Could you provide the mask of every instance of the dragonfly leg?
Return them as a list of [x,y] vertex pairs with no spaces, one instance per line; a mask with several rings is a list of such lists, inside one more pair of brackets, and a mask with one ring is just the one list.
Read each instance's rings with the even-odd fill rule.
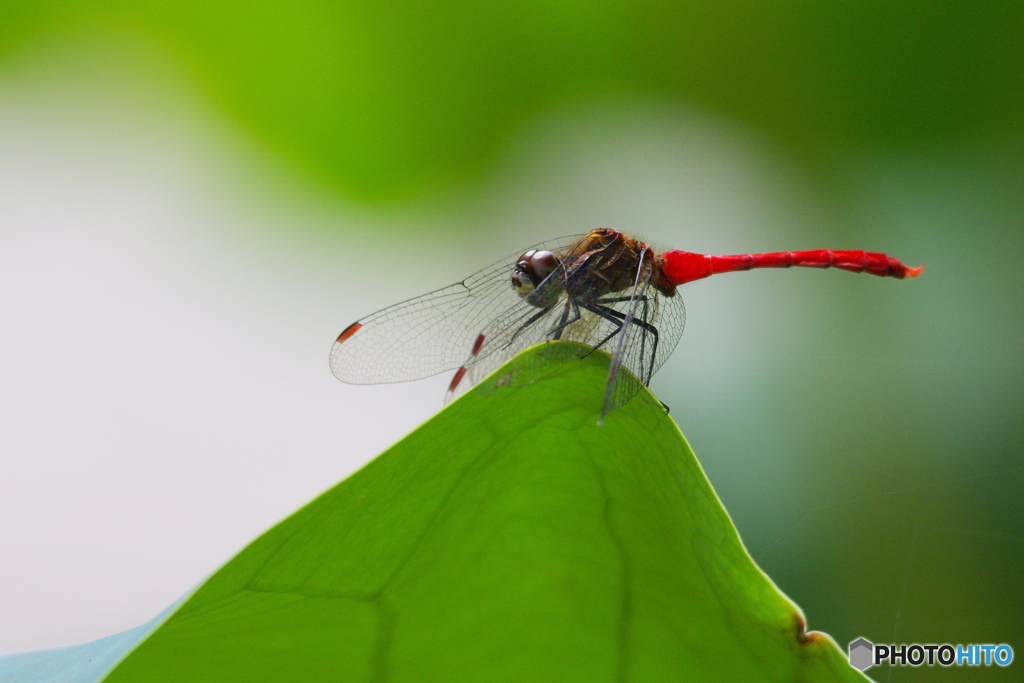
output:
[[[621,297],[597,299],[594,303],[602,305],[614,303],[628,302],[634,300],[632,296],[623,296]],[[635,301],[647,301],[648,297],[646,295],[643,295],[636,297]]]
[[[648,320],[648,308],[650,301],[648,296],[642,295],[634,298],[631,294],[630,296],[623,296],[597,299],[595,303],[601,305],[616,303],[635,301],[643,303],[643,312],[642,321]],[[658,337],[656,328],[653,333],[655,338],[655,345],[652,354],[650,371],[646,381],[643,383],[648,384],[653,375],[656,356]],[[646,335],[641,343],[646,344]],[[641,358],[644,354],[644,350],[641,350]],[[605,339],[602,344],[606,343],[609,339]]]
[[[605,344],[618,333],[620,329],[625,316],[617,311],[606,306],[605,304],[633,301],[633,296],[624,296],[620,297],[598,299],[594,303],[602,309],[602,312],[587,306],[583,307],[599,315],[612,322],[617,324],[617,328],[598,344],[594,347],[582,357],[585,357]],[[645,303],[645,313],[646,311],[647,295],[642,295],[636,299]],[[614,317],[610,317],[606,313],[610,313]]]
[[[635,301],[643,303],[643,312],[642,320],[646,321],[648,316],[649,297],[645,295],[635,297],[631,295],[629,296],[623,296],[597,299],[594,303],[601,305],[605,305],[615,303],[628,302]],[[608,342],[607,338],[602,344]],[[653,362],[652,364],[652,376],[653,374]],[[657,339],[656,332],[654,337]],[[644,340],[646,343],[646,336]]]
[[[595,351],[612,339],[621,329],[626,317],[624,313],[606,306],[596,304],[592,306],[582,305],[588,310],[612,322],[617,324],[617,328],[598,344],[585,354],[583,358]],[[653,375],[653,371],[659,340],[659,334],[657,328],[645,320],[634,318],[630,321],[646,332],[654,337],[649,373],[643,384],[648,384]],[[644,297],[645,309],[646,311],[646,297]]]
[[[554,335],[551,339],[559,340],[564,332],[565,328],[579,320],[581,316],[579,309],[579,305],[574,301],[571,300],[566,302],[566,306],[558,325],[551,329],[547,334]],[[571,306],[574,316],[570,321],[568,318]]]
[[507,349],[511,347],[511,346],[519,335],[521,333],[538,320],[552,310],[553,306],[542,309],[531,317],[519,327],[509,340],[502,348]]
[[616,329],[614,330],[601,341],[580,357],[585,358],[600,348],[613,338],[622,328],[624,316],[621,319],[612,315],[618,312],[604,306],[590,306],[582,304],[583,308],[596,314],[604,318],[615,325]]
[[[648,310],[648,300],[646,296],[642,298],[644,309],[643,319],[634,318],[632,322],[653,336],[653,342],[650,366],[644,384],[648,385],[654,374],[654,369],[659,341],[659,333],[657,327],[646,321]],[[646,335],[642,341],[646,344]],[[643,357],[643,349],[640,356]],[[625,315],[615,311],[621,315]]]

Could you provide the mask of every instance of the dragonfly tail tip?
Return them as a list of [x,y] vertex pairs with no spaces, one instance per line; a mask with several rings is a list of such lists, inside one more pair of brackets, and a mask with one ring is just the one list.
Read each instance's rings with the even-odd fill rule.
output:
[[904,278],[916,278],[921,274],[925,267],[926,266],[922,265],[917,267],[906,267]]

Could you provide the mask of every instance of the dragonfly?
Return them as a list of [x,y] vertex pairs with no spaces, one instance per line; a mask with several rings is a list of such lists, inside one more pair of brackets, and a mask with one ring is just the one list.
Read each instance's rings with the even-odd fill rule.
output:
[[[685,309],[678,287],[717,274],[763,268],[830,268],[900,279],[918,277],[924,266],[910,267],[883,253],[842,250],[818,250],[715,256],[675,250],[659,253],[643,242],[615,230],[602,228],[584,234],[561,237],[517,252],[455,284],[382,309],[347,326],[336,339],[330,353],[330,368],[339,380],[356,385],[411,381],[454,370],[445,398],[445,403],[486,377],[522,351],[547,342],[570,341],[577,345],[549,345],[580,358],[599,350],[611,356],[599,420],[634,397],[649,382],[679,343],[685,324]],[[498,382],[515,385],[507,376]]]

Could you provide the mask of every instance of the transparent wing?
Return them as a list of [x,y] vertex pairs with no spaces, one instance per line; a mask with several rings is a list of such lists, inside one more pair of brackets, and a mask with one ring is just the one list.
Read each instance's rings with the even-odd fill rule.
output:
[[[514,310],[537,309],[526,303],[509,283],[516,259],[529,249],[564,251],[580,241],[585,235],[571,235],[546,242],[516,252],[458,283],[378,311],[352,324],[341,333],[331,349],[330,364],[333,373],[340,380],[354,384],[371,384],[415,380],[458,368],[471,353],[482,330],[497,316],[515,316]],[[498,351],[493,345],[488,351],[488,358]]]
[[[646,356],[640,347],[645,346],[655,347],[657,334],[656,328],[647,329],[642,319],[637,316],[638,311],[649,303],[648,297],[650,276],[650,270],[642,267],[632,292],[628,300],[624,301],[624,310],[609,307],[608,311],[615,311],[621,318],[619,328],[615,331],[612,341],[611,360],[601,412],[601,420],[610,411],[623,405],[638,393],[642,384],[646,384],[643,376],[652,374],[649,369],[641,365]],[[637,374],[636,361],[642,362],[639,368],[641,374]],[[623,365],[633,372],[622,372]]]
[[[615,336],[607,387],[602,408],[602,416],[628,402],[638,393],[642,385],[648,385],[655,374],[669,357],[681,338],[685,323],[685,308],[680,295],[666,296],[650,285],[650,268],[646,267],[638,278],[633,297],[616,302],[610,302],[606,305],[617,312],[623,323]],[[622,368],[628,368],[629,373],[620,372]]]

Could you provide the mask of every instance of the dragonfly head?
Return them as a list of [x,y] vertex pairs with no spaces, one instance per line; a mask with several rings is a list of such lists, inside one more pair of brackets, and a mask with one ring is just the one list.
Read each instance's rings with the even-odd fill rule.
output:
[[522,296],[528,296],[559,266],[560,260],[553,252],[542,250],[530,250],[517,259],[511,278],[512,287]]

